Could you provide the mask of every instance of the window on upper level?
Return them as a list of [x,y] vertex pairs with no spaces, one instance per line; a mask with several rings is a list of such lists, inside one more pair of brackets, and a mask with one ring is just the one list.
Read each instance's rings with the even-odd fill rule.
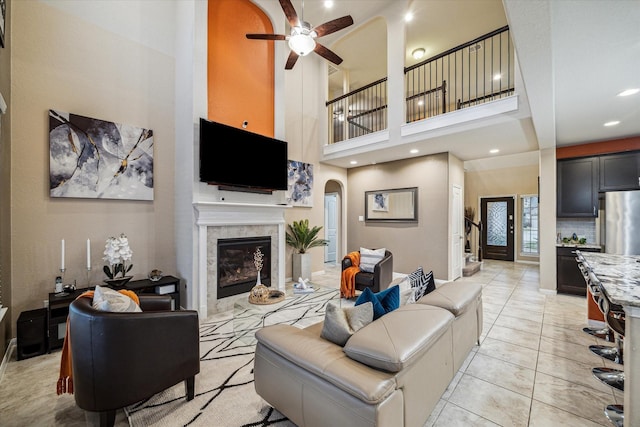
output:
[[521,195],[521,210],[521,255],[528,256],[539,256],[539,227],[538,204],[538,195]]

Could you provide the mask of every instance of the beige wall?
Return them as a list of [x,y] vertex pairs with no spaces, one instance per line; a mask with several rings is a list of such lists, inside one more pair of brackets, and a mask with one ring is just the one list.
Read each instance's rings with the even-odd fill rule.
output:
[[[11,129],[10,125],[12,108],[8,108],[5,114],[0,114],[0,295],[0,301],[4,307],[9,307],[9,310],[0,324],[0,358],[4,355],[6,341],[11,335],[11,300],[12,296],[11,287],[11,266],[10,262],[11,242],[11,182],[10,178],[11,164]],[[10,33],[12,9],[12,0],[7,0],[7,14],[5,22],[5,47],[0,49],[0,91],[7,105],[11,105],[11,68],[10,63],[12,42]]]
[[[520,255],[520,214],[519,195],[538,194],[538,164],[518,167],[466,172],[465,177],[465,206],[475,207],[476,216],[474,222],[478,222],[480,215],[480,198],[484,197],[505,196],[516,196],[515,204],[516,220],[515,260],[538,262],[538,257],[526,257]],[[476,232],[471,243],[473,254],[477,247]]]
[[[375,248],[384,247],[394,253],[394,272],[409,273],[419,266],[433,271],[436,278],[448,278],[448,234],[449,176],[448,153],[439,154],[351,169],[348,172],[347,211],[347,251],[359,250],[360,247]],[[358,216],[364,216],[364,191],[401,188],[418,187],[418,223],[387,223],[360,222]]]
[[[66,282],[77,280],[79,286],[87,286],[85,243],[88,237],[92,242],[92,261],[91,284],[97,284],[104,278],[102,255],[105,238],[123,232],[128,235],[132,249],[135,279],[145,277],[151,269],[158,268],[169,274],[175,274],[173,178],[174,126],[174,58],[43,3],[12,1],[12,20],[11,175],[11,270],[13,324],[21,311],[41,307],[53,285],[60,263],[60,239],[66,239]],[[154,202],[50,198],[48,188],[48,109],[55,109],[96,118],[148,128],[154,130]],[[142,32],[149,21],[140,11],[139,25]]]

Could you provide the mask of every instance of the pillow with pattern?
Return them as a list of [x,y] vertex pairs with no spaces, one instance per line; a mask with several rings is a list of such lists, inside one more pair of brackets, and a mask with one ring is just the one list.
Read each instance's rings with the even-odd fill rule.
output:
[[379,263],[384,257],[386,250],[385,248],[375,249],[375,250],[360,247],[360,270],[366,272],[373,273],[374,271],[375,265]]
[[411,285],[411,287],[415,289],[414,301],[418,301],[422,297],[427,294],[435,290],[435,281],[432,270],[425,274],[422,265],[413,272],[408,275]]

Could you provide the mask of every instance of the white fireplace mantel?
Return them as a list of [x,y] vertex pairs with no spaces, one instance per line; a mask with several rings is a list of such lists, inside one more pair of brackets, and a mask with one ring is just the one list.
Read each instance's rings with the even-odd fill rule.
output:
[[197,294],[194,301],[194,306],[198,308],[200,318],[206,318],[208,314],[207,296],[209,283],[207,277],[207,227],[241,226],[248,225],[275,225],[279,228],[277,233],[278,263],[278,289],[284,291],[285,287],[285,220],[284,211],[291,206],[286,205],[222,202],[197,202],[193,204],[195,211],[195,221],[198,228],[198,270],[199,284]]

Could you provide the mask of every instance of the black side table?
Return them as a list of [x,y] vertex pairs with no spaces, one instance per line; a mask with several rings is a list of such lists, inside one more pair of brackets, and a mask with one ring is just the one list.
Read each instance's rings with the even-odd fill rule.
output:
[[17,319],[17,360],[21,360],[44,354],[47,352],[47,308],[41,308],[22,312]]

